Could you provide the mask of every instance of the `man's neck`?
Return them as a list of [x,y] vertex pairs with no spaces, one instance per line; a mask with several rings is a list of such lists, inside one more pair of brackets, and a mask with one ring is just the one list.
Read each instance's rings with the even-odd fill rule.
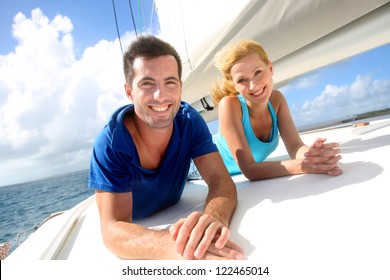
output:
[[124,120],[125,125],[131,135],[134,142],[136,146],[142,167],[149,169],[157,169],[160,165],[166,153],[166,150],[172,135],[173,131],[173,124],[166,128],[155,128],[151,127],[141,120],[136,114],[132,114],[127,116]]

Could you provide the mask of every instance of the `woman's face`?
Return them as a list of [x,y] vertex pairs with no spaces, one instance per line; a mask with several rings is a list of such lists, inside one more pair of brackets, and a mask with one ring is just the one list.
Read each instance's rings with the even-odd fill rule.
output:
[[247,100],[252,102],[259,103],[268,102],[268,101],[273,89],[273,82],[272,78],[273,72],[272,62],[266,63],[262,61],[257,53],[252,53],[247,56],[237,61],[231,68],[230,72],[235,89]]

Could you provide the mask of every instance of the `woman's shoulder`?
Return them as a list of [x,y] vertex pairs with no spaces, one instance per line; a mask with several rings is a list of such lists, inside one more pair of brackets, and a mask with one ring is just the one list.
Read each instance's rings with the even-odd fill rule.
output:
[[224,96],[220,101],[218,106],[221,108],[222,107],[234,107],[239,105],[240,103],[240,99],[239,101],[238,95],[227,95],[229,96]]
[[282,93],[278,90],[274,89],[271,94],[270,99],[284,99],[284,97]]
[[273,90],[269,100],[274,108],[275,109],[276,109],[282,104],[286,103],[286,101],[284,95],[278,90]]
[[241,116],[242,114],[240,101],[237,95],[228,95],[230,96],[226,96],[221,99],[218,105],[218,109],[219,119],[229,119],[236,116]]

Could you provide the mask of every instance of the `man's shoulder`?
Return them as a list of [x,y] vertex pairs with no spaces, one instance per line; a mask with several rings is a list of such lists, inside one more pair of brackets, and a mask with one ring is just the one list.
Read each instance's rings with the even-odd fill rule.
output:
[[128,113],[134,111],[134,105],[132,104],[128,104],[120,107],[114,111],[108,120],[103,130],[103,131],[106,130],[112,131],[114,130],[123,123],[124,116]]
[[115,110],[114,112],[111,116],[109,121],[111,122],[113,121],[118,122],[122,122],[125,115],[126,114],[134,111],[134,105],[132,104],[127,104],[125,105],[124,105]]
[[194,112],[198,113],[190,104],[184,101],[181,101],[180,108],[179,107],[179,112],[185,113],[188,112]]
[[114,136],[114,134],[117,135],[119,134],[120,136],[124,133],[122,132],[123,128],[122,127],[123,119],[126,113],[130,112],[135,109],[134,108],[133,104],[129,104],[122,106],[115,110],[103,128],[97,136],[95,140],[95,143],[99,142],[101,144],[106,143],[110,143],[111,146]]
[[200,114],[196,109],[186,102],[182,101],[177,115],[180,118],[189,119],[187,120],[197,121],[202,118]]

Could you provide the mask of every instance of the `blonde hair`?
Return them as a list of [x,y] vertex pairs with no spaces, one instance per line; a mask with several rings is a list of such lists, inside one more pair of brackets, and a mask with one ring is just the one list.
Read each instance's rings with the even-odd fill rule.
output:
[[248,40],[242,40],[229,47],[226,47],[216,54],[215,59],[215,65],[217,69],[221,72],[222,78],[214,82],[214,83],[210,91],[211,99],[216,106],[224,96],[237,95],[238,93],[234,87],[230,71],[233,65],[239,60],[249,55],[250,54],[255,53],[259,55],[260,59],[266,63],[268,63],[269,59],[267,54],[261,45],[256,42],[252,40],[246,39]]

